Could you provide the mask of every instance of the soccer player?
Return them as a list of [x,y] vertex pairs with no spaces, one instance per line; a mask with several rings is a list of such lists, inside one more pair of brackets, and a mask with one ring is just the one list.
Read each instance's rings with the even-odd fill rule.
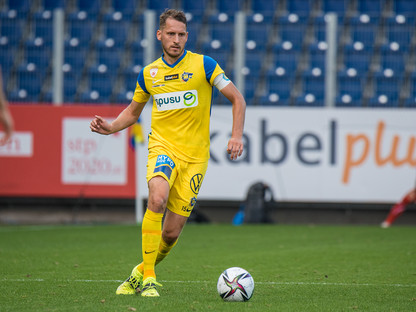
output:
[[[232,133],[227,146],[227,151],[233,161],[243,153],[243,132],[246,104],[244,98],[234,85],[225,75],[218,63],[210,57],[194,53],[184,48],[188,38],[186,17],[182,11],[168,9],[160,15],[157,37],[164,49],[161,57],[146,67],[139,73],[133,98],[131,102],[111,124],[98,115],[90,123],[91,131],[106,135],[114,133],[132,125],[136,122],[149,98],[153,97],[152,119],[148,145],[149,153],[147,167],[147,179],[149,192],[147,208],[142,221],[142,252],[143,262],[134,267],[129,278],[117,288],[116,294],[134,294],[142,284],[141,296],[159,297],[156,286],[161,286],[156,280],[155,265],[161,262],[175,245],[182,230],[195,204],[208,164],[210,140],[209,125],[213,85],[232,103]],[[165,218],[162,227],[162,218],[165,212]]]
[[389,212],[389,213],[385,220],[381,223],[381,227],[383,228],[387,228],[391,226],[394,221],[401,215],[403,214],[409,204],[414,203],[416,202],[416,188],[415,188],[410,191],[397,203],[393,206]]
[[6,98],[3,92],[3,82],[1,70],[1,66],[0,68],[0,124],[1,124],[3,128],[5,133],[4,134],[0,139],[0,146],[6,144],[10,139],[12,135],[13,131],[13,120],[8,107],[8,103]]

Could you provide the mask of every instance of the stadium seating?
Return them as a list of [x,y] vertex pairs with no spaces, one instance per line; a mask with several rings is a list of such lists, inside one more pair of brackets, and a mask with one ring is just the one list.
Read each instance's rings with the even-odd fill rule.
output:
[[[179,7],[187,12],[189,37],[186,49],[212,56],[229,75],[233,76],[235,12],[243,10],[246,14],[246,62],[243,70],[246,82],[245,92],[248,105],[323,105],[323,94],[326,46],[326,28],[325,13],[334,12],[338,14],[337,93],[336,106],[359,106],[364,105],[385,107],[398,106],[414,107],[415,99],[413,71],[416,54],[416,0],[324,0],[320,1],[304,0],[258,0],[202,1],[184,0],[109,0],[105,1],[93,0],[5,0],[0,9],[0,63],[5,78],[4,89],[11,98],[25,101],[51,99],[50,91],[53,29],[53,11],[57,6],[65,9],[64,73],[64,101],[107,102],[130,100],[137,78],[136,68],[144,66],[144,52],[146,44],[144,39],[143,12],[151,8],[158,14],[168,7]],[[222,104],[229,102],[214,90],[215,103]],[[39,77],[32,90],[27,84],[35,76]],[[156,41],[156,58],[161,54],[160,44]],[[105,65],[107,69],[105,74],[98,71],[99,65]],[[321,75],[313,75],[319,68]],[[27,70],[33,64],[35,69]]]
[[51,11],[45,10],[47,11],[38,12],[34,14],[33,23],[33,31],[32,29],[33,35],[31,35],[35,38],[42,38],[44,44],[51,46],[52,45],[53,31],[52,11]]
[[414,16],[408,17],[404,15],[398,15],[390,17],[386,19],[385,30],[385,36],[387,42],[395,42],[406,49],[410,46],[415,26],[415,21],[416,13]]
[[369,106],[376,107],[398,107],[398,103],[399,95],[400,90],[399,85],[402,81],[402,77],[395,75],[394,71],[388,69],[384,69],[386,70],[376,72],[374,79],[374,94],[370,101]]
[[95,19],[87,14],[86,12],[75,12],[68,15],[68,36],[71,38],[76,38],[80,41],[80,45],[84,46],[88,46],[92,37],[94,28],[96,23]]
[[343,49],[343,63],[345,68],[353,68],[361,74],[365,73],[369,70],[373,53],[373,46],[369,45],[365,45],[361,42],[353,42],[355,43],[345,45]]
[[380,52],[380,64],[382,69],[392,69],[396,75],[402,75],[404,71],[405,67],[405,63],[407,51],[403,49],[400,45],[395,42],[389,44],[383,45]]
[[350,27],[351,32],[350,33],[351,42],[361,42],[366,45],[373,45],[375,40],[379,24],[379,20],[378,16],[371,16],[367,14],[360,14],[362,15],[352,17],[349,21]]
[[0,17],[1,21],[0,28],[0,32],[1,36],[7,38],[8,43],[12,45],[16,46],[20,43],[23,34],[24,20],[23,18],[19,17],[16,11],[6,11],[4,12],[0,12]]
[[363,93],[364,86],[367,76],[360,73],[354,68],[349,68],[349,69],[338,72],[337,77],[337,81],[338,91],[336,101],[336,106],[362,106],[361,97]]
[[412,0],[396,0],[394,1],[393,2],[394,8],[394,12],[397,14],[402,14],[411,17],[415,17],[416,15],[416,2]]
[[277,29],[278,27],[278,33],[280,41],[287,41],[292,42],[296,49],[300,49],[304,40],[306,31],[307,21],[306,17],[300,16],[296,14],[292,13],[279,17],[278,22]]

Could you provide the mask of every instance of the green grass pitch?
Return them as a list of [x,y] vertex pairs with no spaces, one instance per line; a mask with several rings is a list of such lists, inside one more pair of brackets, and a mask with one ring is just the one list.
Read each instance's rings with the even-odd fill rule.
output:
[[[178,243],[166,260],[157,267],[158,280],[164,285],[160,290],[161,298],[143,298],[139,295],[127,296],[116,296],[115,291],[120,282],[128,277],[132,268],[140,258],[140,227],[107,225],[87,226],[0,226],[0,311],[231,311],[416,311],[416,227],[393,227],[385,230],[374,226],[327,226],[245,225],[237,227],[230,225],[203,225],[187,224]],[[216,290],[216,283],[221,271],[232,266],[241,266],[251,273],[255,281],[254,295],[249,302],[223,302]]]

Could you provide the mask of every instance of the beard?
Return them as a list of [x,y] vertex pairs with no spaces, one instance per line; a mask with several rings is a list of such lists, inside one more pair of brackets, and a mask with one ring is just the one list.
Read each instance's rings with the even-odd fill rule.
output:
[[[164,54],[165,54],[172,58],[177,58],[182,55],[183,51],[184,51],[184,47],[176,46],[172,46],[166,47],[162,45],[162,47]],[[174,47],[177,49],[175,50],[168,49],[171,48]]]

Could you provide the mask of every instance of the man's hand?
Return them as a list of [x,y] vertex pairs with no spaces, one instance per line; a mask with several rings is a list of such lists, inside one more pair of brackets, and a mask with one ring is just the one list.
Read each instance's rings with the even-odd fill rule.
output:
[[236,160],[237,158],[238,157],[242,155],[244,145],[242,139],[232,138],[231,138],[228,143],[227,151],[230,156],[231,160]]
[[96,115],[94,119],[91,121],[90,126],[91,131],[94,132],[105,135],[111,134],[112,133],[111,128],[111,124],[101,117]]

